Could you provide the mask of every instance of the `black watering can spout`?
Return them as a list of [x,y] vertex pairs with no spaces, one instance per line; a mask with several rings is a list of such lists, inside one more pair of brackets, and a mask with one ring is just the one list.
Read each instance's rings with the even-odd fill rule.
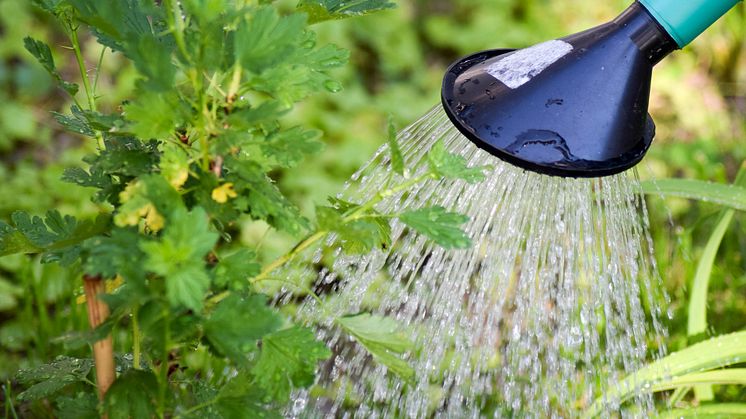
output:
[[[449,68],[443,81],[442,100],[446,113],[459,130],[479,147],[514,165],[544,174],[568,177],[602,177],[625,171],[641,161],[651,144],[655,133],[655,127],[648,113],[648,108],[653,66],[692,39],[680,37],[684,27],[690,29],[697,24],[706,27],[699,16],[673,24],[653,13],[651,3],[666,16],[673,0],[648,0],[635,3],[613,21],[574,35],[546,42],[521,50],[494,50],[477,53],[458,61]],[[703,8],[713,15],[726,11],[737,2],[733,0],[691,0],[701,8],[690,6],[692,14]],[[668,27],[680,27],[678,33]],[[713,12],[714,4],[721,7]]]

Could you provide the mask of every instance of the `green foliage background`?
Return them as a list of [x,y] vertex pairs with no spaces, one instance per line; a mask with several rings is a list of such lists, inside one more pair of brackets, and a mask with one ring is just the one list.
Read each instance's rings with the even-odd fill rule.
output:
[[[577,31],[610,18],[627,5],[627,1],[523,0],[400,0],[399,7],[369,16],[315,26],[319,44],[331,42],[351,51],[350,64],[333,72],[344,91],[331,95],[315,95],[291,113],[291,121],[324,131],[325,151],[300,165],[301,176],[289,176],[279,169],[275,175],[281,187],[307,216],[338,191],[352,172],[386,141],[386,119],[391,114],[399,127],[408,124],[438,102],[440,81],[445,67],[456,58],[477,50],[498,47],[519,48]],[[66,43],[58,26],[24,0],[2,0],[0,8],[0,219],[9,220],[12,211],[21,209],[40,216],[50,208],[81,217],[92,217],[99,208],[91,202],[89,190],[61,182],[62,169],[79,165],[82,156],[95,150],[94,143],[62,130],[48,110],[67,113],[70,103],[47,73],[23,48],[23,37],[29,35],[55,46]],[[692,45],[663,63],[655,73],[651,111],[658,124],[658,136],[651,153],[639,168],[642,178],[681,177],[731,182],[746,156],[746,6],[742,4]],[[86,330],[85,308],[77,303],[79,278],[76,273],[20,256],[0,257],[0,381],[7,382],[17,370],[47,362],[60,353],[84,355],[88,350],[59,337],[72,330]],[[649,198],[653,238],[665,286],[672,297],[669,348],[675,351],[708,336],[687,337],[686,315],[690,285],[703,249],[718,220],[720,207],[677,199]],[[746,328],[746,227],[742,213],[738,213],[726,234],[714,267],[709,296],[709,335],[718,335]],[[107,53],[99,85],[101,109],[115,110],[133,87],[135,72],[121,56]],[[269,261],[288,251],[299,238],[286,233],[270,232],[266,223],[245,219],[240,226],[240,242],[253,248],[261,242],[260,261]],[[53,49],[61,74],[70,81],[76,79],[76,64]],[[744,387],[724,386],[715,388],[723,401],[746,400]],[[84,39],[87,63],[93,68],[100,52],[93,39]],[[295,1],[281,1],[287,11],[295,7]]]

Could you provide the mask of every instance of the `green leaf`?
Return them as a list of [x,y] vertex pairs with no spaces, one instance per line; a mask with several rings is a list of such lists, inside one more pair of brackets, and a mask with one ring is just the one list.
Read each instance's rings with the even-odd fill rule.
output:
[[205,335],[210,343],[218,352],[231,358],[234,362],[241,364],[247,361],[246,354],[257,349],[257,342],[261,337],[278,329],[282,323],[282,319],[271,309],[267,305],[266,297],[255,294],[248,297],[232,294],[218,304],[213,312],[204,324]]
[[[708,290],[713,267],[718,250],[729,226],[735,215],[735,210],[730,209],[723,211],[709,239],[698,264],[692,285],[687,318],[688,323],[687,334],[691,337],[704,333],[707,329],[707,308]],[[694,387],[696,399],[700,401],[709,401],[715,399],[712,387],[704,385]],[[746,166],[742,166],[733,185],[740,186],[746,186]]]
[[177,307],[182,306],[197,312],[201,311],[205,294],[209,288],[210,280],[205,269],[204,257],[213,247],[219,238],[218,234],[210,230],[208,217],[203,209],[196,207],[190,212],[183,208],[173,211],[169,217],[167,226],[160,240],[143,243],[139,246],[148,255],[144,265],[148,270],[165,277],[167,296],[171,305]]
[[369,217],[345,222],[343,216],[350,208],[344,205],[341,209],[330,207],[316,207],[317,222],[319,229],[337,233],[338,238],[337,242],[347,254],[365,254],[376,248],[385,248],[391,244],[391,230],[388,219],[370,210]]
[[251,214],[253,218],[265,220],[271,225],[292,234],[298,234],[308,229],[309,223],[300,213],[296,206],[291,203],[279,190],[273,182],[256,163],[243,161],[228,157],[225,164],[228,173],[226,176],[227,180],[234,183],[240,198],[235,200],[238,205],[245,204],[242,210]]
[[128,39],[136,39],[141,36],[152,33],[150,23],[142,1],[138,0],[124,0],[116,2],[94,2],[83,0],[67,0],[77,11],[77,18],[94,28],[96,35],[101,43],[115,50],[127,53],[127,49],[123,45]]
[[405,175],[405,165],[401,150],[397,140],[397,131],[391,116],[389,116],[388,123],[388,144],[392,168],[394,172],[400,175]]
[[464,157],[454,154],[448,152],[442,140],[438,140],[432,147],[427,156],[430,170],[435,176],[451,179],[461,179],[473,184],[484,180],[485,176],[484,172],[489,169],[487,166],[477,167],[469,167],[468,163]]
[[414,345],[400,330],[399,326],[393,319],[366,313],[353,316],[340,317],[336,321],[345,331],[351,335],[372,354],[375,359],[397,375],[406,380],[411,380],[414,375],[414,370],[400,355],[413,349]]
[[108,230],[111,219],[108,215],[101,215],[95,220],[81,222],[69,215],[63,216],[55,210],[47,212],[46,217],[31,216],[24,212],[14,212],[11,217],[14,224],[14,228],[5,223],[0,222],[0,256],[17,253],[42,253],[42,262],[48,262],[57,261],[66,266],[76,261],[80,254],[82,242]]
[[416,231],[428,237],[442,247],[449,249],[463,249],[471,246],[471,241],[465,232],[461,230],[459,226],[467,222],[469,218],[461,214],[449,212],[443,207],[432,207],[412,211],[408,211],[400,215],[399,218],[402,222]]
[[230,255],[222,257],[215,268],[215,284],[221,287],[228,286],[234,289],[241,289],[246,287],[248,283],[247,279],[251,278],[259,274],[261,270],[261,266],[257,261],[257,257],[256,253],[248,249],[242,249]]
[[235,33],[234,49],[236,61],[245,69],[258,73],[275,66],[291,57],[300,43],[305,31],[306,17],[301,14],[293,14],[281,17],[273,7],[262,7],[252,15],[249,22],[245,22],[239,25]]
[[293,168],[307,156],[320,152],[323,148],[323,143],[317,140],[320,136],[320,131],[314,130],[306,130],[301,127],[296,127],[291,129],[278,132],[261,141],[261,147],[263,152],[269,160],[276,162],[277,166],[285,168]]
[[55,112],[51,112],[56,121],[66,129],[71,132],[90,137],[95,137],[95,132],[90,125],[89,122],[84,113],[78,106],[74,105],[71,108],[72,115],[70,116]]
[[56,398],[55,402],[56,406],[55,413],[56,417],[63,418],[90,419],[97,419],[101,418],[97,409],[98,403],[98,399],[92,391],[88,393],[79,393],[74,397],[61,396]]
[[219,390],[217,398],[218,400],[215,404],[215,408],[224,419],[243,419],[248,417],[255,418],[279,419],[283,417],[279,412],[262,400],[263,398],[263,390],[257,387],[249,373],[241,368],[236,376],[227,383]]
[[287,402],[292,388],[306,387],[314,383],[315,371],[319,360],[327,359],[331,355],[331,351],[321,342],[316,340],[313,332],[309,329],[297,326],[267,335],[263,338],[261,354],[256,365],[251,370],[255,382],[275,400],[281,403]]
[[145,371],[130,369],[116,379],[106,394],[104,401],[105,409],[110,419],[150,418],[156,416],[157,396],[158,381],[155,375],[149,371]]
[[33,244],[22,232],[2,221],[0,221],[0,256],[4,256],[19,253],[34,253],[40,251],[41,249]]
[[746,369],[742,368],[727,369],[708,371],[700,373],[694,373],[681,376],[653,385],[651,391],[654,392],[666,391],[681,387],[687,387],[699,385],[746,385]]
[[690,418],[697,419],[729,419],[742,418],[746,417],[746,404],[742,403],[719,403],[715,404],[706,404],[701,406],[697,406],[686,409],[673,409],[656,416],[656,419],[686,419]]
[[132,228],[114,228],[108,237],[101,236],[92,238],[84,243],[83,247],[89,253],[84,266],[86,272],[91,275],[99,275],[104,278],[113,278],[119,274],[128,281],[144,284],[145,280],[145,272],[141,263],[147,256],[139,249],[140,237],[136,230]]
[[186,122],[188,115],[176,93],[172,92],[165,93],[161,92],[148,91],[142,93],[134,100],[124,106],[125,115],[130,124],[127,129],[142,139],[168,139],[175,133],[176,129]]
[[662,180],[648,181],[642,182],[642,188],[644,193],[653,196],[670,196],[697,200],[725,206],[740,211],[746,211],[746,187],[714,183],[705,181],[685,179],[664,179]]
[[[24,40],[24,45],[27,51],[28,51],[38,60],[51,76],[55,79],[62,89],[66,91],[70,96],[75,96],[79,88],[77,84],[66,82],[56,68],[49,46],[42,42],[29,37],[25,37]],[[51,8],[56,6],[49,5],[50,9]]]
[[309,14],[309,23],[315,23],[328,20],[345,18],[363,15],[382,10],[390,9],[397,6],[394,2],[387,0],[301,0],[297,7]]
[[63,356],[58,356],[53,362],[31,369],[19,371],[15,377],[22,385],[31,386],[18,395],[18,400],[27,401],[39,400],[54,394],[73,383],[84,381],[93,367],[93,361],[90,359],[80,359]]
[[144,142],[132,137],[109,137],[105,139],[106,149],[99,154],[98,158],[93,161],[97,169],[105,173],[129,176],[133,177],[151,173],[155,168],[159,160],[158,143],[155,141],[150,141]]
[[654,387],[665,386],[666,383],[692,373],[698,373],[741,363],[746,360],[746,331],[743,331],[710,339],[669,355],[652,363],[633,373],[620,382],[612,383],[601,398],[597,399],[584,415],[586,417],[595,417],[602,413],[606,400],[616,400],[623,402],[641,392],[647,392]]

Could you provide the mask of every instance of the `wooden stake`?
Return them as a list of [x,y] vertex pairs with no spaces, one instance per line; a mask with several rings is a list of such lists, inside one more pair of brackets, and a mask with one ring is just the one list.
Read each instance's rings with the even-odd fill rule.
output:
[[[93,350],[99,398],[102,400],[115,379],[115,366],[113,354],[113,343],[112,336],[108,335],[107,337],[93,344]],[[94,329],[103,323],[109,315],[109,309],[107,305],[97,297],[105,292],[105,283],[99,275],[95,277],[84,275],[84,287],[87,303],[89,323],[91,328]]]

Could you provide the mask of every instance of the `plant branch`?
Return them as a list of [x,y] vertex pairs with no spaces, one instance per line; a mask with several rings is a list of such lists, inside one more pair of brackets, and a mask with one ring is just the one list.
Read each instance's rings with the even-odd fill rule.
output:
[[132,319],[133,341],[133,367],[137,370],[141,369],[141,335],[139,325],[138,313],[138,309],[134,308],[132,314]]
[[[94,359],[96,372],[96,376],[99,398],[102,400],[115,379],[115,366],[113,352],[113,341],[110,333],[107,337],[93,344]],[[84,278],[84,287],[87,304],[89,322],[91,329],[96,329],[106,320],[109,315],[109,307],[98,297],[105,293],[105,284],[103,280],[100,276],[90,276],[86,275]]]
[[77,28],[70,27],[70,37],[73,49],[80,72],[90,111],[95,111],[96,109],[95,100],[88,76],[81,50],[77,32]]
[[[368,217],[367,213],[383,200],[398,193],[406,190],[417,184],[429,179],[436,179],[437,176],[429,172],[422,175],[404,182],[396,186],[377,193],[374,197],[363,205],[356,208],[343,218],[343,223],[347,223]],[[250,284],[254,284],[268,280],[270,274],[291,261],[301,253],[326,236],[331,231],[325,230],[318,230],[305,238],[289,252],[281,256],[265,266],[257,276],[249,279]],[[209,304],[213,305],[218,303],[230,295],[230,291],[225,291],[210,298]]]

